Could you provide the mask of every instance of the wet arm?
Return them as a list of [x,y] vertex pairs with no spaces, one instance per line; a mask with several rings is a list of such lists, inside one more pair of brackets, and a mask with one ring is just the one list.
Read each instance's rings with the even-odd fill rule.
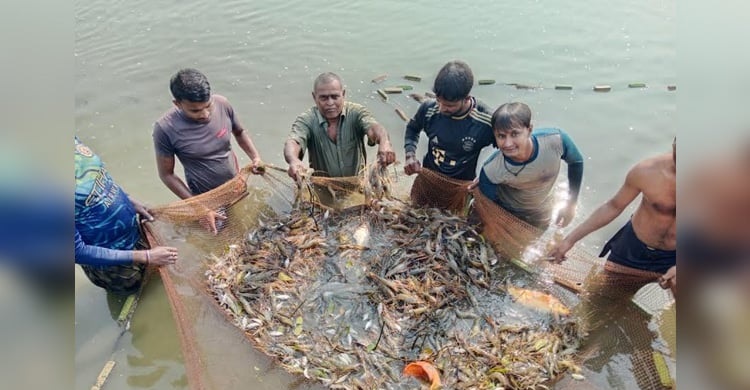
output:
[[157,153],[156,158],[158,173],[161,180],[169,189],[181,199],[186,199],[192,196],[192,194],[186,184],[174,172],[175,160],[175,156],[164,156]]
[[637,197],[640,192],[637,182],[637,172],[632,170],[628,174],[624,184],[613,197],[599,207],[583,222],[578,226],[569,234],[564,238],[568,243],[573,244],[592,232],[599,229],[611,222]]
[[373,123],[367,131],[367,136],[370,141],[378,144],[378,159],[380,163],[387,165],[393,163],[395,160],[395,156],[389,136],[385,128],[381,125],[377,123]]
[[371,143],[377,144],[382,145],[380,144],[386,143],[390,146],[390,140],[388,134],[386,130],[383,126],[378,123],[373,123],[367,131],[367,136]]
[[301,160],[304,152],[297,140],[290,137],[285,143],[284,154],[285,159],[289,166],[287,173],[294,180],[298,182],[301,178],[299,174],[305,170],[304,164]]
[[295,139],[288,139],[285,143],[284,150],[284,157],[286,162],[290,165],[295,164],[302,163],[301,159],[302,157],[302,149]]
[[255,146],[248,133],[241,125],[237,125],[237,127],[233,129],[233,133],[240,147],[255,164],[261,160],[260,155]]

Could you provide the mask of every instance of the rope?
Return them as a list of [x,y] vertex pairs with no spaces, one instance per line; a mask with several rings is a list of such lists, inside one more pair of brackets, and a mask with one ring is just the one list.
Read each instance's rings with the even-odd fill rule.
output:
[[[597,84],[589,86],[579,87],[575,87],[570,84],[559,84],[551,85],[516,83],[517,82],[499,82],[494,79],[479,79],[476,84],[481,88],[501,88],[521,90],[540,91],[550,90],[555,91],[566,91],[570,93],[574,90],[578,91],[586,91],[596,93],[606,93],[616,89],[629,90],[638,90],[645,89],[664,90],[672,92],[677,90],[677,85],[673,84],[653,84],[642,82],[631,82],[626,85],[616,86],[609,84]],[[405,81],[400,81],[392,86],[379,86],[379,85],[389,78],[387,74],[382,74],[372,79],[372,84],[378,84],[378,87],[373,93],[378,96],[380,100],[388,104],[394,108],[396,114],[405,122],[409,121],[408,111],[396,100],[388,98],[389,96],[401,94],[407,91],[413,90],[415,86],[405,83],[419,83],[421,80],[421,76],[409,75],[402,76]],[[421,103],[426,97],[435,98],[431,92],[427,92],[423,95],[418,93],[409,93],[409,96]]]

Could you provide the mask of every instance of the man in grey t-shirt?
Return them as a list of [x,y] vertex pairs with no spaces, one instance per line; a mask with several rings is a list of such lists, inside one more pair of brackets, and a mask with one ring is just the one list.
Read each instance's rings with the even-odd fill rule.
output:
[[[161,180],[172,192],[182,199],[188,198],[211,190],[232,179],[239,171],[238,160],[231,148],[230,133],[234,135],[237,142],[257,168],[261,163],[260,156],[248,134],[239,121],[231,105],[225,97],[218,95],[211,95],[210,85],[205,75],[194,69],[182,69],[171,78],[170,85],[174,106],[168,111],[154,124],[153,137],[158,173]],[[183,165],[186,183],[174,173],[175,155]],[[211,230],[216,231],[214,220],[217,216],[212,214],[208,219]]]

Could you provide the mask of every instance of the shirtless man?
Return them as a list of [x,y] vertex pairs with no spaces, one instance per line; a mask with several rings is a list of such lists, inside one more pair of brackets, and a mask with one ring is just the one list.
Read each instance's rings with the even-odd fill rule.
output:
[[[642,200],[630,221],[611,238],[604,247],[600,257],[610,252],[608,259],[609,267],[605,267],[605,272],[617,272],[630,276],[631,272],[645,276],[633,284],[633,294],[642,286],[657,279],[662,288],[669,288],[676,294],[676,137],[672,147],[672,152],[653,157],[637,163],[627,174],[624,184],[612,198],[598,208],[585,220],[552,249],[550,254],[554,261],[561,262],[574,244],[587,235],[613,221],[641,193]],[[654,278],[648,276],[662,274]]]

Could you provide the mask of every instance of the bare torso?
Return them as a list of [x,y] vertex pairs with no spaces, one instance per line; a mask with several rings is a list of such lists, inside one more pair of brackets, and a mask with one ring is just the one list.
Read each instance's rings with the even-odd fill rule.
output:
[[676,250],[676,177],[675,166],[672,154],[668,153],[647,160],[639,164],[638,184],[642,197],[641,202],[632,218],[633,228],[638,238],[649,247],[665,250]]

